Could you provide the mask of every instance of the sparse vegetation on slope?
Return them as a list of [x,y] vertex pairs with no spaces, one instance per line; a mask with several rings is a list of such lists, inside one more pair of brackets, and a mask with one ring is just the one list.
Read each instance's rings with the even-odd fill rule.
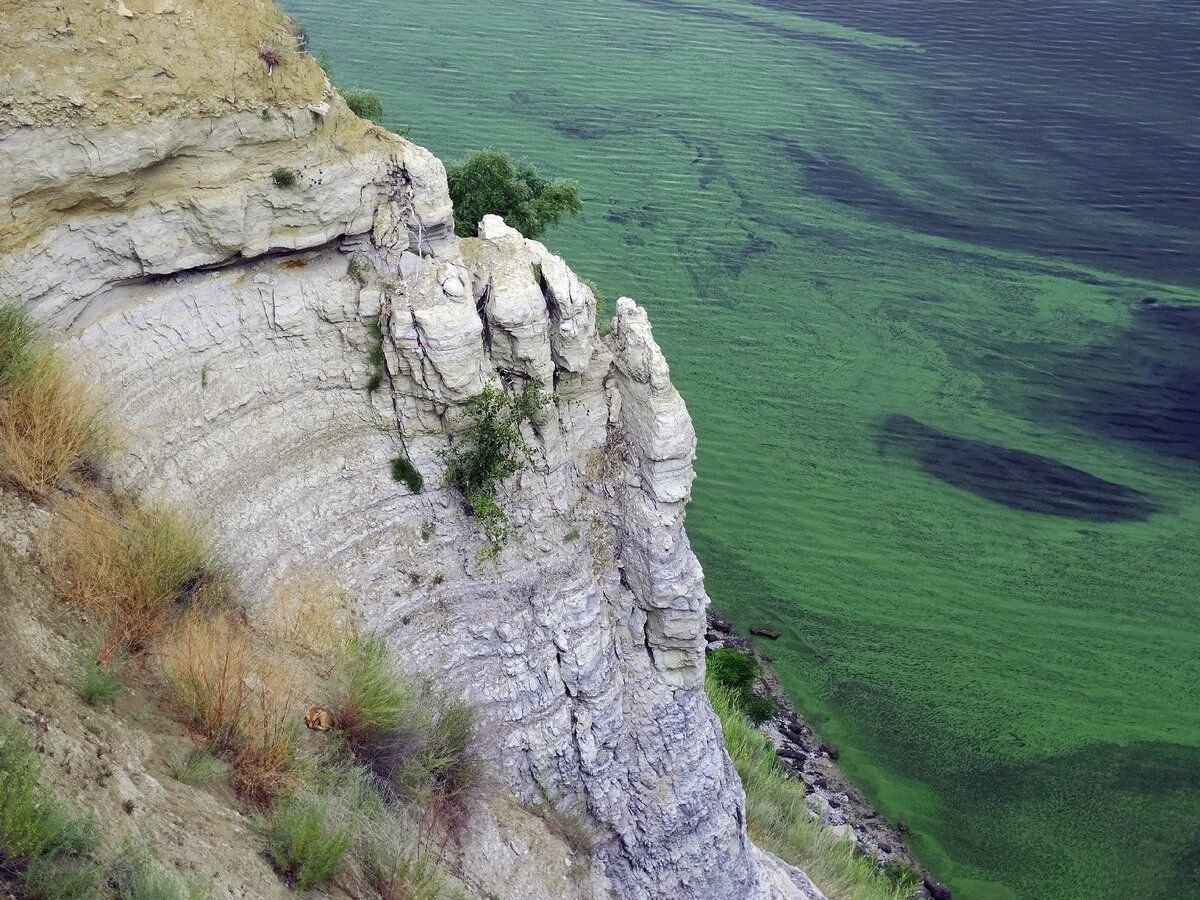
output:
[[723,648],[707,655],[708,676],[729,690],[740,711],[757,727],[776,713],[776,704],[771,698],[756,691],[755,682],[759,674],[760,663],[755,657],[731,648]]
[[382,122],[384,109],[382,100],[376,93],[368,89],[352,88],[341,92],[349,108],[358,116],[378,124]]
[[447,173],[450,195],[454,205],[456,233],[462,238],[476,235],[478,224],[488,213],[501,216],[507,224],[531,239],[540,236],[552,225],[558,224],[565,216],[578,214],[583,206],[578,182],[564,179],[549,180],[541,176],[528,161],[514,159],[504,152],[485,150],[471,154],[464,162],[447,165]]
[[80,654],[76,667],[75,676],[76,687],[81,699],[90,706],[101,706],[111,703],[123,692],[124,688],[119,676],[126,659],[120,654],[106,662],[99,657],[103,651],[88,650]]
[[919,883],[914,872],[896,870],[894,879],[879,869],[871,859],[856,853],[853,843],[839,837],[813,820],[805,803],[806,785],[789,776],[780,766],[773,745],[754,725],[742,710],[739,693],[721,683],[710,673],[706,680],[706,688],[714,710],[720,719],[726,748],[745,787],[747,826],[751,839],[758,845],[803,870],[831,900],[904,900],[912,895]]
[[476,720],[475,709],[461,699],[444,696],[425,681],[403,673],[396,666],[382,637],[366,636],[347,643],[339,654],[335,669],[336,717],[350,749],[373,773],[390,784],[412,805],[448,812],[461,803],[466,792],[476,784],[480,774],[480,762],[469,747]]
[[101,877],[101,867],[90,857],[100,842],[97,822],[77,813],[51,795],[40,782],[43,767],[33,748],[19,731],[7,722],[0,719],[0,890],[5,886],[5,880],[22,886],[30,897],[42,896],[62,900],[82,900],[95,896]]

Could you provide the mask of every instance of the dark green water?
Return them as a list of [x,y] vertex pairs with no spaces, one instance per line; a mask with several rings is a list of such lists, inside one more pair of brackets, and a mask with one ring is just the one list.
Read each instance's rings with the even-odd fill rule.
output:
[[611,298],[625,292],[647,305],[701,438],[690,530],[716,604],[740,625],[772,625],[785,635],[768,649],[800,707],[843,752],[840,761],[888,817],[910,823],[914,852],[962,898],[1200,898],[1200,10],[1189,0],[889,0],[607,0],[442,0],[288,0],[345,86],[372,86],[386,99],[388,123],[450,160],[485,145],[507,148],[584,185],[586,213],[547,241]]

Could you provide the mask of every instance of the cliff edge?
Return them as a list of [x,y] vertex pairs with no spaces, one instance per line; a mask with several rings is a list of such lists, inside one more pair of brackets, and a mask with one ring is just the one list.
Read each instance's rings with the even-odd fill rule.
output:
[[[731,898],[818,896],[805,876],[756,850],[746,836],[742,792],[703,689],[706,605],[703,577],[684,530],[696,436],[643,309],[623,297],[607,337],[596,331],[596,298],[559,257],[490,216],[472,239],[456,239],[444,168],[429,152],[354,116],[312,60],[294,49],[286,20],[265,0],[39,0],[0,7],[0,210],[0,291],[25,305],[103,385],[129,438],[114,475],[129,490],[171,501],[205,519],[248,596],[261,598],[296,565],[332,572],[367,626],[385,635],[405,666],[434,672],[479,707],[479,749],[518,799],[581,806],[600,834],[594,885],[619,897]],[[500,492],[514,534],[494,558],[456,493],[442,484],[447,455],[464,428],[461,410],[489,385],[514,389],[536,381],[551,401],[525,429],[534,460]],[[417,493],[391,477],[390,461],[406,458],[425,479]],[[499,855],[473,863],[503,886],[508,862]],[[275,65],[260,50],[281,47]]]

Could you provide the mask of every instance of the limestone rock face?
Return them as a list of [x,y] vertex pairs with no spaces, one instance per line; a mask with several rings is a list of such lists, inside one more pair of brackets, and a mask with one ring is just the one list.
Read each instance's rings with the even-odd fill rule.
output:
[[[480,708],[479,747],[518,799],[584,813],[601,837],[588,891],[629,898],[819,897],[805,877],[753,848],[745,834],[742,789],[703,691],[705,595],[701,570],[683,530],[697,436],[642,308],[622,297],[609,337],[597,333],[595,297],[558,256],[489,215],[473,239],[456,239],[443,166],[428,152],[355,118],[308,58],[296,55],[277,68],[286,82],[256,87],[249,98],[154,98],[155,109],[113,125],[55,95],[0,115],[0,204],[14,212],[0,223],[0,285],[63,336],[78,362],[103,382],[127,434],[127,451],[115,462],[118,480],[143,494],[170,499],[206,522],[249,597],[262,598],[293,566],[322,567],[336,576],[368,625],[387,636],[405,665],[430,670]],[[463,406],[490,384],[516,390],[535,381],[550,400],[525,431],[533,459],[500,490],[513,535],[494,560],[455,492],[442,484],[446,455],[463,438]],[[134,17],[108,16],[113,43],[130,27],[203,55],[203,42],[189,42],[187,3],[127,2]],[[472,865],[507,896],[558,896],[539,882],[497,870],[520,862],[511,845],[502,853],[476,853]],[[405,455],[425,478],[419,494],[391,479],[389,463]],[[241,0],[241,16],[272,15],[266,0]],[[484,840],[497,833],[489,812],[471,826]],[[275,183],[278,167],[297,174],[292,186]],[[155,16],[176,23],[155,31]]]

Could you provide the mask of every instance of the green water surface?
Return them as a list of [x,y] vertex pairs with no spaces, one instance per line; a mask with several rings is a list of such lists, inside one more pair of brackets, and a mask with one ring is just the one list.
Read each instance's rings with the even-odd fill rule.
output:
[[[842,752],[840,763],[890,820],[908,822],[914,853],[961,898],[1200,897],[1200,468],[1194,459],[1107,434],[1087,413],[1107,401],[1097,385],[1137,382],[1131,358],[1159,373],[1198,364],[1147,316],[1146,307],[1200,304],[1185,265],[1165,273],[1146,253],[1109,264],[1104,253],[1054,251],[1057,238],[1104,234],[1109,245],[1200,247],[1193,222],[1156,222],[1074,197],[1051,161],[1032,164],[980,134],[955,128],[929,99],[923,42],[800,16],[782,3],[535,0],[289,0],[342,86],[372,86],[387,103],[386,123],[449,160],[484,146],[503,147],[583,184],[586,212],[545,239],[611,299],[626,293],[646,305],[699,432],[698,478],[687,524],[717,607],[741,626],[770,625],[784,636],[764,646],[801,710]],[[953,435],[1037,454],[1146,495],[1156,511],[1138,520],[1110,521],[1035,513],[943,481],[880,437],[890,416],[905,416]],[[1042,212],[1031,222],[1018,204],[985,201],[1001,185],[1017,185]],[[1031,476],[1029,491],[1055,490]]]

